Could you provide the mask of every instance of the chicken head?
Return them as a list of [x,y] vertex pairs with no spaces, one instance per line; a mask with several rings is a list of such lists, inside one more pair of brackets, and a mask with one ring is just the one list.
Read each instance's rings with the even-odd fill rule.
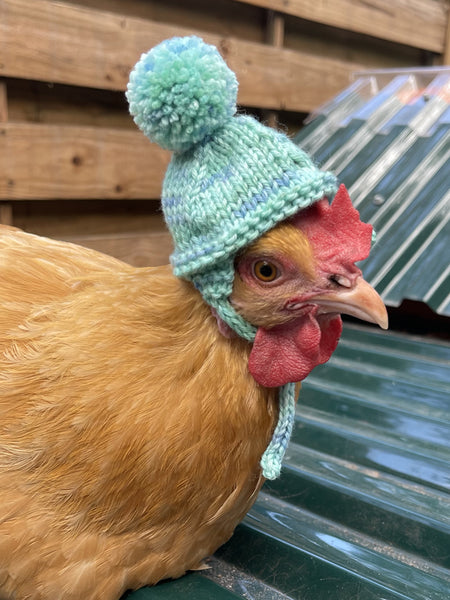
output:
[[268,232],[236,258],[236,273],[231,302],[238,313],[258,328],[249,361],[249,370],[257,382],[266,387],[275,387],[303,380],[316,365],[326,362],[336,348],[342,329],[341,314],[348,314],[379,325],[386,330],[388,321],[386,309],[379,295],[362,277],[361,271],[354,263],[369,256],[373,227],[360,221],[358,210],[353,207],[345,186],[341,186],[331,205],[324,198]]

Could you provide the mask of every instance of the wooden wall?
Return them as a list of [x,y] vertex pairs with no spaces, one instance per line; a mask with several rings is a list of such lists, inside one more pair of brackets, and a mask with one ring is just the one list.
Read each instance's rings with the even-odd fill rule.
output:
[[0,220],[43,235],[75,241],[101,250],[138,265],[166,263],[171,244],[159,208],[160,187],[169,156],[148,142],[137,130],[128,114],[124,94],[129,72],[142,53],[168,36],[196,33],[217,46],[240,81],[239,102],[242,107],[270,123],[277,121],[291,132],[299,128],[305,115],[348,85],[352,71],[370,67],[401,67],[448,63],[450,55],[447,0],[215,0],[0,0]]

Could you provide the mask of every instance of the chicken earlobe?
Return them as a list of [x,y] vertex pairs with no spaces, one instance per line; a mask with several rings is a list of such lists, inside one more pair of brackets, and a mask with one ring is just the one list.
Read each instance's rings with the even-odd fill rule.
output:
[[219,331],[224,337],[228,339],[232,339],[238,337],[237,333],[220,317],[215,308],[211,307],[211,313],[215,318],[217,322],[217,326]]

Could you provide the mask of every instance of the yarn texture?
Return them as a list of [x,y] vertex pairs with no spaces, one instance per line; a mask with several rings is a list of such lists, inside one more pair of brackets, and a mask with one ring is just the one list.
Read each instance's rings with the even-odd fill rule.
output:
[[[215,47],[206,44],[197,36],[166,40],[142,56],[131,74],[126,94],[135,122],[150,140],[174,152],[164,179],[161,201],[165,219],[174,241],[174,251],[170,259],[175,275],[192,281],[205,300],[238,335],[250,341],[255,340],[256,328],[241,317],[230,304],[234,275],[234,260],[238,252],[282,221],[324,197],[333,197],[337,188],[335,176],[330,173],[319,170],[308,156],[285,135],[261,124],[250,116],[236,115],[237,81]],[[263,475],[269,479],[277,478],[292,429],[295,412],[294,384],[287,384],[279,390],[279,419],[272,439],[261,460]]]
[[282,460],[289,442],[292,431],[295,418],[295,383],[290,383],[281,387],[279,393],[279,416],[277,424],[270,443],[263,455],[260,462],[263,472],[265,478],[271,480],[278,478],[281,472]]
[[184,38],[173,38],[162,43],[146,54],[143,54],[131,73],[126,94],[131,112],[137,125],[149,139],[166,149],[179,152],[186,150],[212,133],[235,113],[238,84],[235,75],[225,64],[216,48],[206,44],[198,37],[192,36]]

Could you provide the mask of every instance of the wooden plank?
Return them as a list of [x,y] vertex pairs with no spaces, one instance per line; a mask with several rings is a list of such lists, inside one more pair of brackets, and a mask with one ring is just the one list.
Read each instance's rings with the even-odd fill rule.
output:
[[119,15],[49,0],[0,0],[0,45],[3,49],[0,64],[0,75],[54,82],[104,89],[125,90],[130,70],[143,52],[166,38],[176,35],[200,34],[205,40],[218,46],[230,66],[236,72],[240,82],[239,101],[241,105],[265,108],[294,110],[306,112],[321,104],[348,85],[351,72],[362,69],[363,65],[255,43],[199,32],[173,25],[167,25],[147,20]]
[[445,39],[445,46],[443,55],[442,60],[442,64],[447,66],[450,65],[450,9],[449,9],[447,17],[447,21]]
[[120,235],[86,236],[76,236],[64,238],[68,241],[96,250],[115,257],[136,267],[151,266],[157,266],[169,263],[169,256],[173,248],[172,238],[168,232],[161,233],[125,234]]
[[283,15],[274,11],[268,11],[267,28],[267,43],[275,47],[279,48],[283,47],[284,43],[284,39],[285,21]]
[[230,2],[230,0],[173,0],[69,0],[73,3],[94,9],[107,11],[154,21],[167,24],[180,25],[192,31],[200,30],[213,32],[220,36],[233,37],[255,42],[264,43],[265,23],[265,9],[250,4]]
[[0,202],[0,223],[4,225],[9,225],[9,226],[13,225],[13,215],[12,206],[10,203]]
[[[136,266],[154,266],[167,263],[173,247],[172,239],[167,229],[158,201],[131,200],[117,200],[113,202],[105,200],[66,200],[41,201],[37,200],[14,202],[14,226],[34,234],[75,243],[109,254]],[[0,217],[2,207],[5,203],[0,203]]]
[[319,2],[312,0],[237,0],[237,1],[285,13],[296,17],[355,32],[439,53],[443,53],[445,45],[445,38],[446,18],[448,6],[444,0],[323,0]]
[[161,185],[170,155],[151,143],[138,131],[117,130],[101,128],[64,126],[10,122],[0,126],[0,199],[50,199],[67,198],[84,199],[105,198],[109,199],[126,198],[159,198]]
[[[285,17],[280,13],[276,13],[275,11],[269,10],[267,14],[266,35],[266,40],[268,44],[277,48],[282,48],[284,44],[285,30]],[[278,111],[270,110],[266,110],[264,114],[264,118],[268,125],[274,128],[278,128]]]
[[[7,89],[6,82],[0,79],[0,124],[8,122],[8,106]],[[5,202],[0,202],[0,223],[4,225],[13,225],[13,213],[12,204]]]
[[97,90],[90,88],[77,88],[75,94],[72,86],[54,85],[23,79],[7,79],[9,121],[14,122],[26,122],[49,123],[62,125],[97,126],[111,128],[124,128],[136,130],[135,126],[126,108],[126,102],[122,92],[103,90]]
[[8,110],[7,91],[6,82],[1,80],[0,81],[0,123],[4,123],[8,121]]
[[109,200],[71,200],[66,199],[59,201],[51,200],[45,201],[39,200],[19,201],[13,202],[14,214],[14,225],[26,231],[48,237],[59,239],[67,239],[78,236],[121,235],[163,233],[167,231],[161,210],[159,200],[117,200],[113,202]]

